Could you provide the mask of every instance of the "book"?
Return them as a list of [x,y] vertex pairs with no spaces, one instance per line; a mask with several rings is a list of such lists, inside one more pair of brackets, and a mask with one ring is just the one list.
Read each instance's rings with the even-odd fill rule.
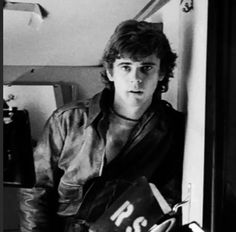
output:
[[91,223],[90,228],[90,232],[110,232],[112,231],[117,232],[121,231],[128,232],[149,232],[166,231],[165,229],[169,228],[173,226],[175,222],[175,217],[169,216],[172,215],[172,210],[160,192],[154,184],[148,182],[145,177],[141,177],[136,180],[132,186],[128,187],[128,189],[121,194],[119,198],[114,201],[110,206],[95,222]]

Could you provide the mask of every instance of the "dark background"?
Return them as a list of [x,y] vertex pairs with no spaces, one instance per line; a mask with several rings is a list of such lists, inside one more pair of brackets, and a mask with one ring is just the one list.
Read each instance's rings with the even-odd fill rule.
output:
[[203,225],[206,231],[216,232],[225,231],[235,231],[236,209],[236,76],[235,72],[236,64],[236,0],[221,1],[209,0],[208,29],[207,66],[206,120],[205,173],[204,198],[204,206]]

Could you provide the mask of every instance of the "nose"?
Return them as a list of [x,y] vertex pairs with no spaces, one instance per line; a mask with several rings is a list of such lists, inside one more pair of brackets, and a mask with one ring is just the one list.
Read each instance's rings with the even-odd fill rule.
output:
[[130,82],[133,83],[142,83],[143,81],[142,80],[142,76],[141,72],[137,69],[134,69],[133,72],[130,73]]

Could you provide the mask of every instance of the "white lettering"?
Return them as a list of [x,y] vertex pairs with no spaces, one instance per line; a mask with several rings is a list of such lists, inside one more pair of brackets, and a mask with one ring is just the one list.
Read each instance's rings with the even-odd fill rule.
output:
[[125,218],[129,217],[132,213],[134,209],[134,206],[128,201],[127,201],[122,205],[121,206],[110,218],[112,221],[115,221],[115,225],[119,227]]
[[[133,228],[130,226],[129,225],[126,229],[126,232],[137,232],[141,232],[141,226],[144,227],[148,226],[147,225],[147,220],[142,216],[137,218],[136,218],[133,223]],[[134,231],[133,230],[134,228]]]

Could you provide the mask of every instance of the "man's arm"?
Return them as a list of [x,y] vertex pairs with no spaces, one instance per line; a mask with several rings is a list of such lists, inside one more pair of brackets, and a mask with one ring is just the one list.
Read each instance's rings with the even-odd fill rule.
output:
[[62,131],[59,121],[58,117],[54,114],[50,118],[46,124],[44,130],[43,134],[36,147],[34,154],[36,181],[34,187],[31,189],[27,189],[25,188],[19,189],[19,194],[20,224],[20,228],[22,232],[31,231],[40,231],[44,232],[51,231],[51,227],[53,222],[56,215],[56,203],[57,197],[55,188],[57,184],[55,184],[57,176],[55,175],[58,169],[57,164],[63,144],[64,138]]

